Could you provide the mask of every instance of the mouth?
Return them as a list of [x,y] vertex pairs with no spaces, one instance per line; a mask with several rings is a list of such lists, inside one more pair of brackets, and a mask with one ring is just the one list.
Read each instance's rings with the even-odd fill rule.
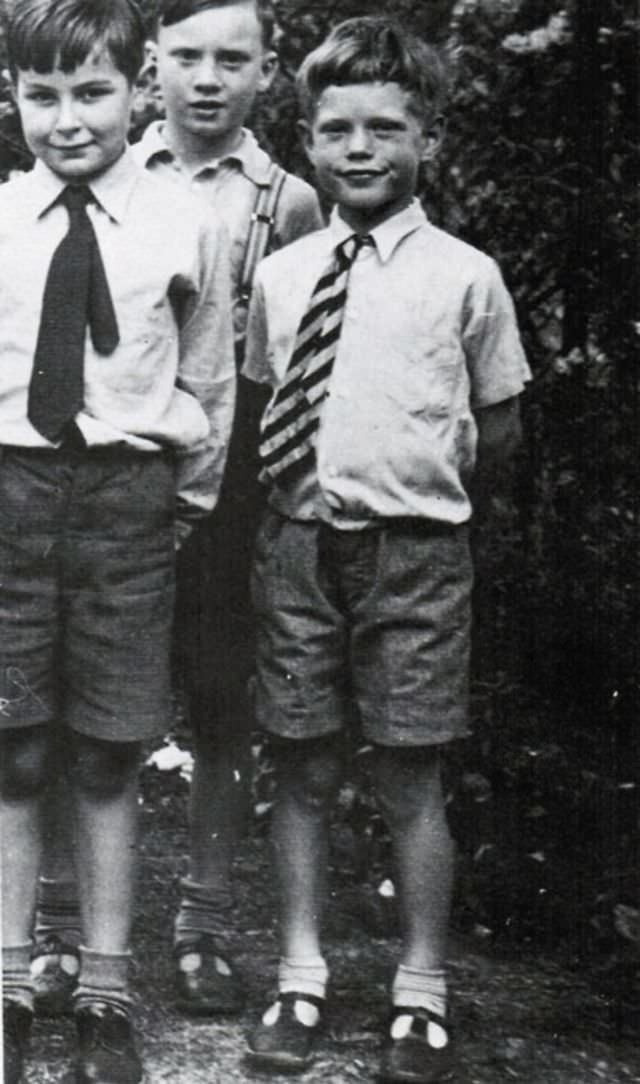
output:
[[90,141],[85,143],[76,145],[60,145],[50,144],[52,150],[59,154],[72,155],[80,153],[86,150],[92,145]]
[[224,106],[221,102],[214,100],[199,100],[194,102],[190,103],[190,109],[197,114],[212,117],[217,115]]
[[368,169],[361,169],[357,170],[352,170],[344,171],[339,175],[348,181],[367,181],[374,180],[383,176],[383,171]]

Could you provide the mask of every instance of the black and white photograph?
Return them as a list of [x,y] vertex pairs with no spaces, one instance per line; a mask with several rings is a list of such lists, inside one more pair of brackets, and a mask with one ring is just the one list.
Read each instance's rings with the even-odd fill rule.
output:
[[2,963],[1,1084],[638,1084],[640,1062],[640,10],[626,0],[0,0],[0,900]]

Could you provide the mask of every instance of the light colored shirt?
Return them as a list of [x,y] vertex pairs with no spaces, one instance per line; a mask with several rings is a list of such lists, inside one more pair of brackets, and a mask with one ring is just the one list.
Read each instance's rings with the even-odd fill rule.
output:
[[[259,189],[268,186],[272,159],[259,145],[250,130],[243,128],[241,142],[236,150],[220,159],[213,159],[191,171],[173,155],[164,138],[162,122],[153,122],[146,129],[141,140],[133,149],[138,162],[155,175],[178,182],[183,187],[188,186],[214,207],[223,219],[231,240],[230,254],[235,333],[237,338],[243,338],[246,324],[247,305],[240,297],[240,282],[251,219]],[[270,241],[270,250],[275,250],[324,225],[317,195],[312,187],[296,176],[287,173],[276,211],[274,226]]]
[[[417,200],[370,232],[376,247],[362,247],[351,269],[342,329],[327,395],[322,407],[316,445],[317,466],[294,485],[272,485],[269,502],[287,516],[300,519],[320,518],[344,529],[363,527],[381,517],[417,517],[453,524],[465,522],[472,512],[466,487],[474,469],[477,434],[474,412],[518,395],[529,376],[511,300],[494,260],[429,223]],[[249,318],[245,376],[278,389],[294,348],[297,329],[318,279],[331,262],[335,247],[353,232],[334,211],[328,227],[266,258],[258,269]]]
[[[123,442],[147,452],[171,447],[177,454],[177,508],[179,519],[198,517],[214,506],[221,481],[234,408],[235,380],[228,266],[228,243],[224,228],[213,214],[202,213],[201,203],[144,173],[128,151],[90,185],[95,201],[88,206],[114,304],[121,341],[109,357],[96,354],[88,330],[85,351],[85,406],[75,420],[89,446]],[[0,186],[0,444],[36,447],[50,445],[27,419],[27,401],[46,278],[52,255],[68,229],[68,213],[58,199],[66,183],[39,161],[32,170]]]

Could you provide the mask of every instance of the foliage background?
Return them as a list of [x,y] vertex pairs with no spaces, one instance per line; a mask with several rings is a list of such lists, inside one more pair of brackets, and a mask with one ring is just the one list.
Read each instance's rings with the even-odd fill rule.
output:
[[[357,14],[386,12],[441,45],[451,64],[447,141],[438,160],[424,177],[420,194],[433,221],[496,256],[513,294],[534,377],[523,401],[525,439],[511,500],[495,497],[476,523],[477,595],[473,697],[475,737],[452,756],[450,808],[462,855],[457,920],[483,937],[528,939],[599,959],[618,985],[633,985],[638,951],[640,740],[639,444],[638,186],[640,166],[637,59],[640,21],[634,0],[506,0],[390,0],[385,4],[352,0],[279,0],[281,74],[269,98],[259,104],[252,122],[262,141],[286,167],[309,177],[295,134],[296,105],[290,78],[303,55],[337,20]],[[370,801],[365,772],[345,793],[342,813],[345,829],[363,828],[366,843],[352,843],[356,868],[386,872],[386,845]],[[0,174],[29,165],[7,87],[0,96]],[[134,132],[162,108],[152,85],[141,83]],[[257,773],[257,791],[268,786],[269,772]]]

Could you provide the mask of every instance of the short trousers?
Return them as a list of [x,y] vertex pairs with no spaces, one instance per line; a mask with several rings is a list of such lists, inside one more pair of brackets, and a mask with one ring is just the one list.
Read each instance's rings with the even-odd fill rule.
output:
[[147,454],[119,445],[96,450],[0,448],[0,728],[20,727],[55,723],[96,738],[117,741],[139,741],[166,731],[170,716],[170,650],[174,595],[175,468],[172,454]]
[[255,540],[264,499],[264,487],[257,482],[258,470],[257,439],[259,416],[248,382],[240,381],[233,429],[221,492],[215,509],[194,531],[178,553],[175,641],[175,664],[185,692],[188,724],[201,742],[217,750],[222,742],[248,741],[254,722],[248,687],[255,670],[254,620],[249,587]]
[[472,574],[468,529],[415,520],[389,520],[378,526],[356,531],[340,531],[318,521],[292,521],[268,509],[257,540],[252,586],[257,623],[256,715],[259,726],[283,738],[296,739],[326,736],[343,728],[356,715],[366,739],[381,745],[414,747],[440,744],[468,734],[468,699]]

